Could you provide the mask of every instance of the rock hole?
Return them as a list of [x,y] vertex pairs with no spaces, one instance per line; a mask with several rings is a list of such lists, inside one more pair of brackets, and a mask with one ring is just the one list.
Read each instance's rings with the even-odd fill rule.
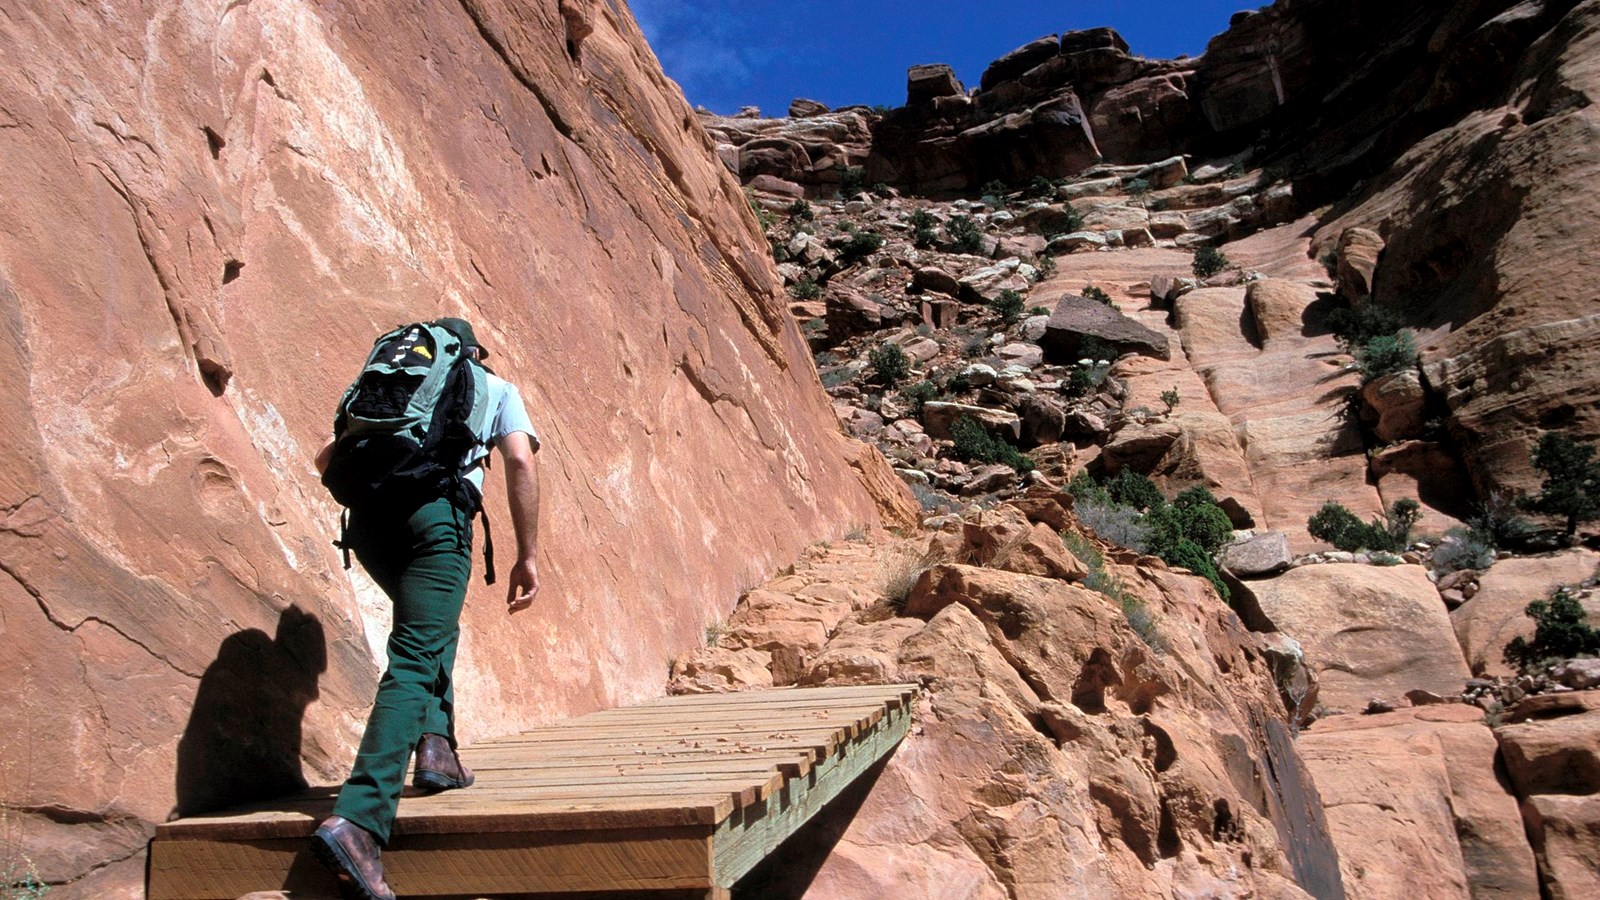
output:
[[1158,773],[1165,772],[1176,762],[1176,752],[1174,743],[1169,735],[1165,730],[1148,719],[1144,719],[1141,723],[1145,734],[1152,739],[1154,746],[1153,765]]
[[213,396],[220,397],[224,393],[232,375],[231,369],[213,360],[201,358],[197,361],[202,381]]
[[276,88],[277,86],[274,78],[269,70],[263,69],[260,77],[263,82],[272,87]]
[[1182,843],[1177,831],[1175,817],[1171,810],[1170,801],[1163,796],[1160,803],[1159,825],[1157,839],[1157,851],[1162,858],[1172,858],[1177,856],[1181,850]]
[[217,132],[209,126],[202,126],[202,130],[205,134],[208,146],[213,159],[219,159],[221,151],[226,145],[225,139]]
[[226,285],[237,279],[240,275],[244,264],[242,261],[234,260],[229,260],[224,263],[222,278],[222,283]]
[[1219,798],[1214,803],[1213,832],[1213,839],[1217,841],[1231,841],[1238,839],[1238,828],[1229,803],[1226,799]]
[[568,56],[575,63],[581,63],[581,43],[569,38],[566,42],[566,48]]
[[1101,714],[1106,711],[1105,698],[1106,687],[1120,682],[1109,653],[1103,648],[1096,648],[1085,663],[1074,685],[1071,699],[1074,705],[1090,714]]
[[1575,408],[1568,404],[1561,404],[1542,413],[1539,418],[1539,424],[1540,428],[1547,431],[1567,428],[1573,424],[1576,418]]

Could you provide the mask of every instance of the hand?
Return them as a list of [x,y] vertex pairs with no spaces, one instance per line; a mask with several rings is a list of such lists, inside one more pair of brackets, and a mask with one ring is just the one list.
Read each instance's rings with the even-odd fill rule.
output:
[[510,572],[506,601],[508,606],[508,614],[513,614],[531,606],[540,586],[540,581],[535,561],[531,557],[518,560]]

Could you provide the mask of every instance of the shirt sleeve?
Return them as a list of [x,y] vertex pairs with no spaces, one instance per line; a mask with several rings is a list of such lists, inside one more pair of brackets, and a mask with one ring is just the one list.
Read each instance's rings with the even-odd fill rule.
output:
[[502,438],[514,432],[521,432],[527,434],[535,451],[539,450],[540,442],[516,385],[507,382],[505,386],[505,394],[496,416],[490,437],[492,445],[498,446]]

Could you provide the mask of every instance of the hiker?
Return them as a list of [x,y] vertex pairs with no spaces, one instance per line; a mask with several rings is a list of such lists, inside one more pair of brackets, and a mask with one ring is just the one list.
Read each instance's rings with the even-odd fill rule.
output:
[[[482,361],[488,354],[465,319],[445,318],[403,327],[380,337],[360,377],[341,400],[333,438],[319,453],[315,463],[331,493],[350,510],[339,545],[354,556],[393,602],[393,628],[387,647],[388,660],[351,774],[342,787],[332,815],[317,828],[311,845],[316,856],[368,900],[389,900],[395,896],[384,880],[380,848],[388,843],[409,760],[415,750],[414,787],[430,792],[469,787],[475,776],[457,758],[451,673],[459,636],[459,620],[471,572],[472,516],[479,510],[490,447],[500,449],[518,550],[506,594],[509,614],[529,607],[540,587],[535,554],[539,494],[535,455],[540,445],[516,387],[487,370]],[[494,581],[485,517],[486,581]],[[417,428],[396,428],[409,415]]]

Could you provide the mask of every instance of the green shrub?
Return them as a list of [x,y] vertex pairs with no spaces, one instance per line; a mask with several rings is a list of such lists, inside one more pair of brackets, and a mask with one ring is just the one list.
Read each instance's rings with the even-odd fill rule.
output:
[[1531,453],[1532,467],[1546,475],[1539,494],[1524,501],[1525,507],[1533,511],[1565,517],[1565,536],[1574,537],[1578,523],[1594,519],[1600,512],[1600,464],[1595,461],[1596,448],[1592,445],[1577,442],[1563,432],[1545,432]]
[[1142,511],[1158,508],[1167,502],[1151,478],[1125,467],[1118,475],[1105,484],[1106,490],[1114,502]]
[[1039,273],[1039,280],[1041,281],[1052,276],[1056,273],[1058,266],[1054,257],[1046,255],[1037,259],[1034,264]]
[[962,416],[951,425],[951,435],[954,442],[953,452],[959,458],[966,461],[1007,465],[1019,474],[1025,474],[1035,468],[1033,460],[1020,452],[1007,441],[989,434],[980,423],[968,416]]
[[1068,376],[1063,388],[1064,393],[1071,397],[1083,397],[1096,386],[1095,382],[1089,368],[1079,366],[1072,369]]
[[1532,642],[1520,636],[1508,643],[1503,652],[1505,662],[1525,673],[1534,671],[1548,663],[1580,656],[1600,654],[1600,631],[1586,623],[1587,615],[1580,602],[1565,588],[1558,588],[1548,600],[1535,600],[1526,607],[1525,612],[1535,623],[1535,633]]
[[1336,250],[1329,250],[1321,256],[1319,260],[1330,279],[1337,280],[1339,256]]
[[923,380],[912,384],[902,390],[902,396],[912,404],[913,414],[920,417],[926,402],[933,400],[938,396],[938,388],[930,380]]
[[1057,183],[1042,175],[1035,175],[1028,183],[1024,190],[1024,197],[1031,199],[1047,197],[1054,192]]
[[1386,512],[1384,522],[1376,519],[1364,523],[1349,510],[1334,501],[1328,501],[1308,520],[1307,527],[1312,537],[1331,544],[1340,550],[1352,552],[1362,550],[1397,552],[1404,550],[1410,544],[1410,532],[1420,518],[1420,504],[1415,500],[1404,498],[1394,502]]
[[859,166],[846,167],[841,165],[836,168],[840,181],[840,195],[845,199],[853,199],[863,191],[865,184],[865,176],[864,169]]
[[1135,198],[1141,198],[1151,190],[1148,180],[1141,178],[1134,178],[1125,183],[1124,190],[1131,196]]
[[805,278],[791,286],[790,291],[795,298],[802,300],[810,300],[818,298],[822,292],[822,287],[810,278]]
[[1328,315],[1326,323],[1343,350],[1354,355],[1359,348],[1375,337],[1397,333],[1405,325],[1398,312],[1391,308],[1371,303],[1367,303],[1358,308],[1349,307],[1336,309]]
[[932,229],[937,227],[938,221],[926,208],[918,208],[911,213],[908,220],[908,224],[914,229]]
[[1418,358],[1418,353],[1410,331],[1403,330],[1393,334],[1378,335],[1369,339],[1358,348],[1355,357],[1364,384],[1386,375],[1402,371],[1415,366]]
[[1210,580],[1221,598],[1228,600],[1231,594],[1216,568],[1214,554],[1232,538],[1232,523],[1209,490],[1201,486],[1194,486],[1180,493],[1171,503],[1151,508],[1144,520],[1150,532],[1149,551],[1172,565],[1188,569]]
[[906,377],[910,371],[910,359],[899,344],[886,342],[871,352],[869,356],[869,365],[872,369],[877,380],[885,384],[893,384]]
[[814,220],[815,214],[813,207],[808,201],[802,198],[794,201],[787,208],[786,213],[791,222],[810,222]]
[[868,106],[869,112],[875,116],[882,117],[891,113],[896,108],[891,106],[880,104],[873,104]]
[[996,179],[986,183],[979,189],[984,201],[988,205],[998,207],[1004,207],[1006,203],[1006,197],[1010,189],[1006,182]]
[[1163,654],[1168,648],[1159,632],[1157,619],[1140,599],[1128,590],[1124,583],[1105,569],[1104,556],[1095,544],[1078,532],[1063,532],[1061,536],[1069,551],[1082,562],[1089,571],[1083,585],[1117,603],[1130,627],[1151,650]]
[[1217,274],[1227,268],[1230,263],[1225,254],[1217,248],[1209,245],[1197,247],[1194,253],[1191,269],[1194,275],[1198,278],[1204,279]]
[[1495,548],[1508,549],[1518,547],[1534,535],[1535,529],[1531,522],[1516,512],[1522,498],[1492,490],[1486,499],[1475,506],[1475,513],[1468,521],[1469,527],[1474,534]]
[[1191,540],[1181,538],[1167,554],[1157,554],[1171,566],[1184,568],[1208,580],[1212,585],[1221,599],[1225,601],[1231,600],[1231,591],[1222,579],[1212,556]]
[[872,194],[880,198],[889,199],[893,194],[891,187],[886,183],[880,182],[876,182],[869,189]]
[[1074,512],[1080,523],[1091,530],[1102,540],[1143,553],[1151,552],[1151,529],[1137,509],[1111,501],[1106,502],[1088,501],[1074,504]]
[[1179,393],[1175,387],[1161,392],[1160,398],[1165,407],[1165,413],[1170,415],[1179,404],[1181,399]]
[[763,232],[770,231],[776,223],[774,216],[752,196],[747,193],[747,202],[755,215]]
[[1068,481],[1067,490],[1075,499],[1075,504],[1085,504],[1094,503],[1102,505],[1108,505],[1112,502],[1110,497],[1103,486],[1098,483],[1086,470],[1080,470]]
[[981,250],[983,233],[975,220],[968,216],[958,215],[951,217],[945,229],[953,251],[960,253],[976,253]]
[[860,231],[853,234],[842,247],[840,252],[841,258],[846,264],[867,257],[881,248],[886,240],[880,235],[871,231]]
[[1034,306],[1029,309],[1029,315],[1050,315],[1050,310],[1044,306]]
[[1085,336],[1080,339],[1078,346],[1078,353],[1081,358],[1097,360],[1115,361],[1120,355],[1115,348],[1105,342],[1091,336]]
[[1481,570],[1489,567],[1494,559],[1492,543],[1480,533],[1466,527],[1456,526],[1448,529],[1442,542],[1432,550],[1430,557],[1433,568],[1437,571],[1445,573],[1461,570]]
[[1091,284],[1085,286],[1080,295],[1086,299],[1095,301],[1114,308],[1116,307],[1110,295],[1104,290],[1096,285]]
[[1006,323],[1013,323],[1021,318],[1024,307],[1024,299],[1019,293],[1013,290],[1007,289],[1002,291],[988,304],[992,310],[999,314]]

